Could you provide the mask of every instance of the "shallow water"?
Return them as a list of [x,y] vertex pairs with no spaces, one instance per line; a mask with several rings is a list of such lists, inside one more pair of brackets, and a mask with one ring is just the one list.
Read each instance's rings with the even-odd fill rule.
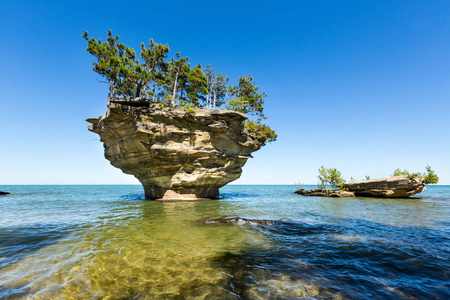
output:
[[[431,186],[416,199],[376,199],[362,198],[344,199],[305,197],[294,194],[295,186],[227,186],[221,190],[224,199],[190,203],[162,203],[145,200],[141,186],[0,186],[0,190],[8,191],[14,194],[0,198],[0,299],[268,299],[316,298],[323,299],[450,299],[450,186]],[[221,215],[274,221],[273,226],[242,221],[223,225],[210,220]]]

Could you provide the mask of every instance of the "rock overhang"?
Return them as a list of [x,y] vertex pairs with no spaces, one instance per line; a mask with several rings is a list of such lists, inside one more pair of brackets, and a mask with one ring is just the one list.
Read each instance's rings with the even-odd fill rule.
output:
[[217,197],[219,188],[240,177],[242,169],[248,158],[252,158],[251,153],[260,149],[263,144],[254,137],[248,133],[244,126],[244,121],[248,118],[245,114],[233,111],[201,108],[196,108],[193,113],[180,106],[161,109],[153,106],[131,106],[124,103],[111,102],[106,113],[98,118],[89,118],[85,120],[92,124],[87,129],[100,135],[101,140],[104,144],[105,152],[105,158],[109,160],[112,165],[120,169],[125,173],[134,175],[142,184],[147,198],[154,199],[185,201]]

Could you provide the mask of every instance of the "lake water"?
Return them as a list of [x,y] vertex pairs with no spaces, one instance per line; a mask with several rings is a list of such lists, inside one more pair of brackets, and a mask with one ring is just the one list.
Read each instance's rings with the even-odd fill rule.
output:
[[[189,203],[162,203],[145,200],[141,186],[0,186],[0,190],[11,192],[10,196],[0,197],[0,299],[291,299],[295,298],[322,299],[450,299],[450,186],[433,186],[413,199],[377,199],[363,198],[341,199],[298,196],[294,193],[296,186],[228,186],[220,190],[224,199]],[[273,225],[242,221],[231,224],[216,223],[213,217],[232,216],[275,221]]]

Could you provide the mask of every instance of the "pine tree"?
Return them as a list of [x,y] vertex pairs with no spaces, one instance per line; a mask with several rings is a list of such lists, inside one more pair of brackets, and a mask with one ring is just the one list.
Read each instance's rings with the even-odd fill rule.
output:
[[141,44],[141,52],[140,56],[144,61],[144,67],[149,74],[149,82],[146,88],[148,89],[147,94],[151,96],[153,102],[157,101],[156,100],[157,89],[163,78],[162,74],[166,68],[164,60],[167,56],[167,54],[170,50],[168,44],[163,45],[155,43],[153,39],[150,39],[148,46],[148,48],[146,48],[144,43]]
[[207,65],[207,66],[204,73],[206,77],[207,81],[207,88],[208,92],[206,96],[206,108],[211,108],[211,101],[213,92],[212,90],[214,85],[215,75],[213,72],[213,68],[211,68],[215,65]]
[[207,78],[203,72],[202,66],[199,64],[190,71],[187,77],[187,85],[186,89],[187,93],[186,97],[186,101],[195,107],[200,107],[200,101],[205,101],[206,99],[205,97],[208,93],[208,89]]
[[164,88],[167,94],[170,94],[170,101],[172,105],[176,105],[177,99],[179,103],[179,101],[184,99],[183,94],[186,88],[187,76],[190,71],[190,66],[188,62],[188,57],[184,58],[180,58],[180,53],[176,52],[175,55],[176,59],[172,58],[168,64],[164,76]]
[[221,73],[216,74],[213,72],[212,65],[207,65],[207,68],[205,70],[205,75],[207,79],[207,88],[208,92],[206,96],[206,108],[214,108],[219,107],[225,103],[225,99],[228,93],[228,89],[227,85],[230,77],[225,77],[225,75]]
[[264,93],[259,93],[257,92],[259,88],[253,80],[253,78],[250,74],[246,76],[238,78],[238,85],[229,88],[230,99],[227,108],[233,110],[252,115],[258,117],[258,121],[265,119],[263,112],[263,106],[265,99],[268,96]]
[[119,80],[120,75],[123,62],[123,58],[125,54],[125,45],[117,42],[119,40],[119,36],[113,37],[110,29],[107,34],[107,40],[102,43],[101,39],[96,40],[88,37],[88,33],[86,30],[81,36],[88,41],[88,45],[86,49],[92,55],[97,58],[97,62],[93,62],[93,70],[97,73],[105,77],[108,81],[109,86],[108,93],[108,101],[115,96],[115,91],[116,85]]
[[212,91],[213,93],[213,108],[216,109],[216,105],[218,107],[222,106],[225,102],[225,99],[228,93],[228,89],[227,85],[229,81],[229,77],[225,77],[223,73],[218,73],[216,77],[215,75],[214,82]]
[[137,58],[134,49],[127,47],[122,43],[118,43],[119,36],[113,37],[109,29],[106,41],[102,42],[101,39],[88,38],[88,33],[86,30],[82,35],[88,42],[87,51],[97,58],[97,62],[93,63],[94,67],[93,70],[107,79],[109,84],[108,101],[116,95],[132,97],[139,97],[141,92],[149,78],[149,74],[142,66]]

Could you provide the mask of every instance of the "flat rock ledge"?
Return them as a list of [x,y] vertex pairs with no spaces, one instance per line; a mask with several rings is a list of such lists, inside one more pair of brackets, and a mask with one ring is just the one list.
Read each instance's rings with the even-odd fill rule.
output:
[[0,191],[0,196],[10,195],[9,194],[11,193],[5,192]]
[[309,190],[303,189],[298,189],[295,193],[306,196],[337,197],[353,197],[357,196],[362,197],[387,198],[407,198],[426,190],[426,188],[422,178],[414,178],[412,179],[407,176],[394,176],[390,177],[357,182],[348,183],[343,186],[343,190],[329,191],[322,189],[313,189]]
[[367,197],[388,198],[406,198],[424,191],[427,188],[423,182],[423,178],[416,178],[412,179],[407,176],[393,176],[389,177],[364,181],[348,183],[344,185],[345,189],[352,192],[357,196]]
[[305,189],[300,189],[294,192],[296,193],[305,196],[310,196],[331,197],[355,197],[355,194],[352,192],[341,190],[331,190],[327,191],[323,189],[313,189],[309,190]]
[[134,175],[143,185],[146,198],[163,201],[195,201],[216,198],[219,194],[219,188],[239,178],[247,159],[252,157],[251,153],[260,149],[264,141],[259,140],[245,129],[243,122],[248,117],[240,112],[199,108],[193,113],[187,112],[182,106],[161,109],[153,105],[112,100],[108,106],[107,112],[102,116],[85,120],[92,124],[87,129],[99,135],[105,150],[105,157],[115,167],[121,169],[124,173]]

